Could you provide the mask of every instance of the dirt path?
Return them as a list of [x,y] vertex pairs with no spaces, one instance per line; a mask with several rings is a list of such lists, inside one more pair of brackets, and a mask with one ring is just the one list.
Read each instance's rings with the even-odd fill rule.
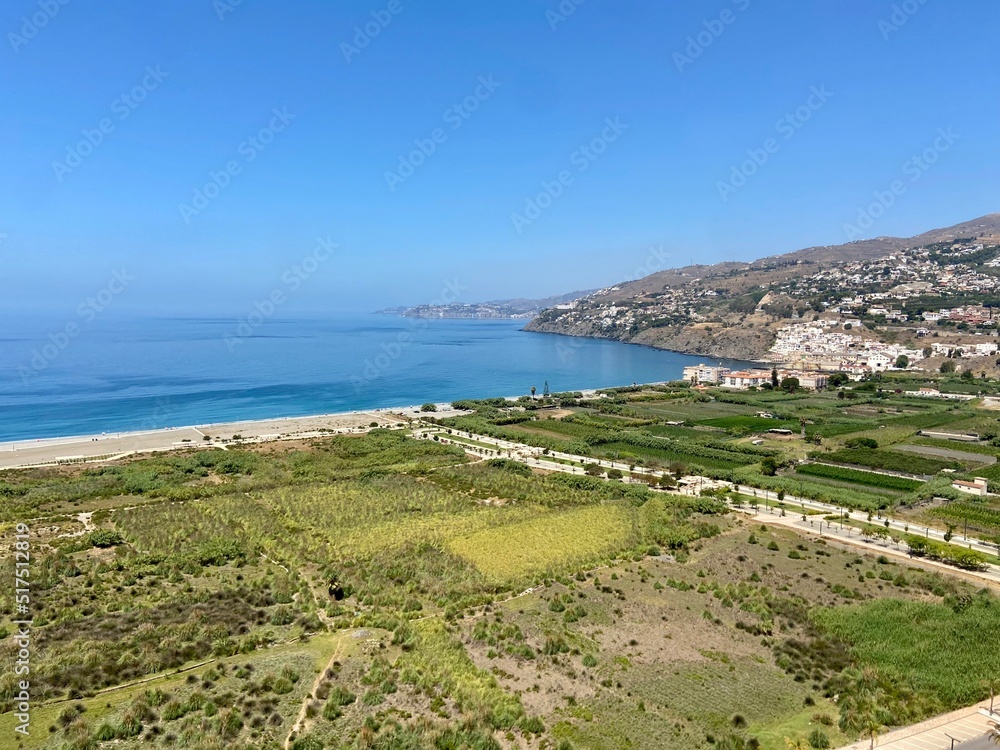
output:
[[[92,521],[93,512],[82,512],[73,517],[83,525],[83,530],[63,534],[59,534],[56,538],[76,538],[84,536],[93,531],[97,528]],[[58,516],[51,516],[47,518],[66,517],[61,514]]]
[[988,465],[994,465],[997,461],[997,457],[984,454],[965,452],[958,450],[919,445],[894,445],[892,450],[930,456],[978,463]]
[[341,638],[326,665],[317,676],[308,695],[304,699],[297,716],[284,742],[284,750],[290,750],[294,737],[307,728],[307,715],[309,706],[317,693],[323,681],[328,670],[332,669],[335,662],[342,658],[344,650],[344,639]]

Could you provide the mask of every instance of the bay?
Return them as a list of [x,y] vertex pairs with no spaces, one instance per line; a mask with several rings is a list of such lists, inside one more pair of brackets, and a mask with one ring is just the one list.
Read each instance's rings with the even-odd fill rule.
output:
[[349,411],[528,393],[533,385],[540,395],[546,381],[553,392],[680,379],[683,367],[705,359],[612,341],[523,332],[524,320],[417,319],[369,314],[340,314],[331,316],[262,321],[242,328],[228,318],[101,318],[66,341],[60,335],[65,325],[54,321],[7,319],[0,333],[0,440],[19,440]]

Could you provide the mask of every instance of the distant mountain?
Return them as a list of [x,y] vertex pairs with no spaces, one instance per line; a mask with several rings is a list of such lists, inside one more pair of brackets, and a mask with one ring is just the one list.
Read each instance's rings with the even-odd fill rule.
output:
[[[980,245],[990,248],[1000,245],[1000,213],[908,238],[884,237],[833,246],[818,246],[753,261],[698,265],[658,272],[634,281],[605,288],[576,300],[571,307],[553,305],[534,318],[524,330],[613,339],[706,356],[759,360],[770,350],[780,326],[833,310],[841,311],[841,300],[867,290],[873,299],[891,298],[897,306],[905,304],[907,299],[935,295],[962,300],[1000,303],[991,285],[1000,268],[986,264],[992,257],[989,250],[972,255],[969,248]],[[904,275],[891,263],[879,263],[879,259],[916,252],[921,247]],[[905,282],[923,282],[922,292],[889,293],[889,289]],[[965,249],[951,257],[948,248],[955,243]],[[867,308],[863,297],[856,312],[862,315]],[[963,270],[958,282],[953,272],[956,267]],[[853,315],[851,306],[843,305],[843,311]]]
[[412,307],[395,307],[376,311],[377,314],[395,315],[407,317],[424,318],[508,319],[533,318],[543,310],[570,303],[575,300],[595,293],[598,290],[587,290],[536,300],[521,298],[489,301],[480,303],[457,303],[438,305],[423,305]]

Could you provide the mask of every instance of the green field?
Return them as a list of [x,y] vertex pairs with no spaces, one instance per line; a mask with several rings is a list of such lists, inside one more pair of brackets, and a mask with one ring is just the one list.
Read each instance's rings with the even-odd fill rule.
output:
[[828,453],[817,453],[812,456],[817,459],[842,464],[853,465],[917,475],[933,475],[944,469],[962,469],[962,464],[952,460],[930,458],[907,453],[876,449],[843,449]]
[[1000,651],[987,645],[1000,642],[1000,602],[986,595],[957,600],[950,606],[909,601],[885,600],[818,611],[814,613],[815,621],[832,635],[850,644],[853,653],[866,664],[870,664],[885,672],[889,677],[912,687],[921,694],[932,697],[942,709],[974,703],[982,693],[980,683],[996,676],[1000,667]]
[[915,489],[921,486],[922,482],[901,477],[852,469],[820,463],[811,463],[797,467],[796,472],[801,474],[827,478],[849,483],[853,483],[885,489],[906,491]]
[[983,503],[969,502],[952,502],[934,509],[930,512],[935,516],[957,525],[968,523],[971,529],[981,531],[995,538],[1000,538],[1000,507]]
[[498,581],[521,580],[526,574],[559,572],[574,564],[598,560],[610,553],[624,548],[632,533],[632,522],[624,509],[608,506],[572,510],[498,528],[489,528],[449,542],[449,550],[468,562],[489,579]]
[[[696,392],[684,386],[623,389],[589,401],[575,396],[543,402],[469,402],[464,416],[439,421],[437,432],[417,441],[398,430],[222,450],[189,450],[104,464],[0,473],[0,524],[25,523],[31,531],[33,733],[23,747],[98,750],[146,748],[342,750],[364,748],[531,750],[714,750],[741,745],[776,750],[819,733],[835,747],[858,737],[857,727],[837,728],[842,706],[868,692],[883,696],[886,723],[910,722],[985,696],[981,682],[1000,666],[986,645],[999,639],[1000,603],[971,584],[881,558],[876,560],[785,531],[770,530],[731,510],[728,488],[693,497],[611,478],[531,469],[484,441],[445,445],[449,431],[464,430],[575,454],[579,465],[599,458],[740,483],[744,505],[764,489],[912,519],[1000,532],[997,505],[956,496],[950,481],[971,471],[997,482],[997,469],[898,452],[923,423],[990,433],[998,419],[970,404],[912,404],[870,382],[848,394]],[[14,632],[14,549],[0,551],[0,632]],[[0,675],[0,731],[11,737],[16,681],[11,671]],[[919,473],[955,467],[926,483],[833,463]],[[787,424],[795,434],[754,447],[747,434]],[[909,541],[914,553],[953,558]]]

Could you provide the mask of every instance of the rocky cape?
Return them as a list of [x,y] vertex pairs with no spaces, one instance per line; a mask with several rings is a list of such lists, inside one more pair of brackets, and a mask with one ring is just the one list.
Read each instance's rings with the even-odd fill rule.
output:
[[858,292],[854,283],[815,285],[815,275],[859,261],[871,261],[908,250],[962,241],[991,244],[1000,243],[1000,214],[992,214],[950,227],[933,230],[911,238],[883,237],[835,246],[819,246],[745,263],[737,262],[690,266],[658,272],[637,280],[612,286],[563,305],[543,310],[524,327],[527,331],[616,340],[712,358],[767,361],[779,327],[814,317],[835,307],[842,298]]

